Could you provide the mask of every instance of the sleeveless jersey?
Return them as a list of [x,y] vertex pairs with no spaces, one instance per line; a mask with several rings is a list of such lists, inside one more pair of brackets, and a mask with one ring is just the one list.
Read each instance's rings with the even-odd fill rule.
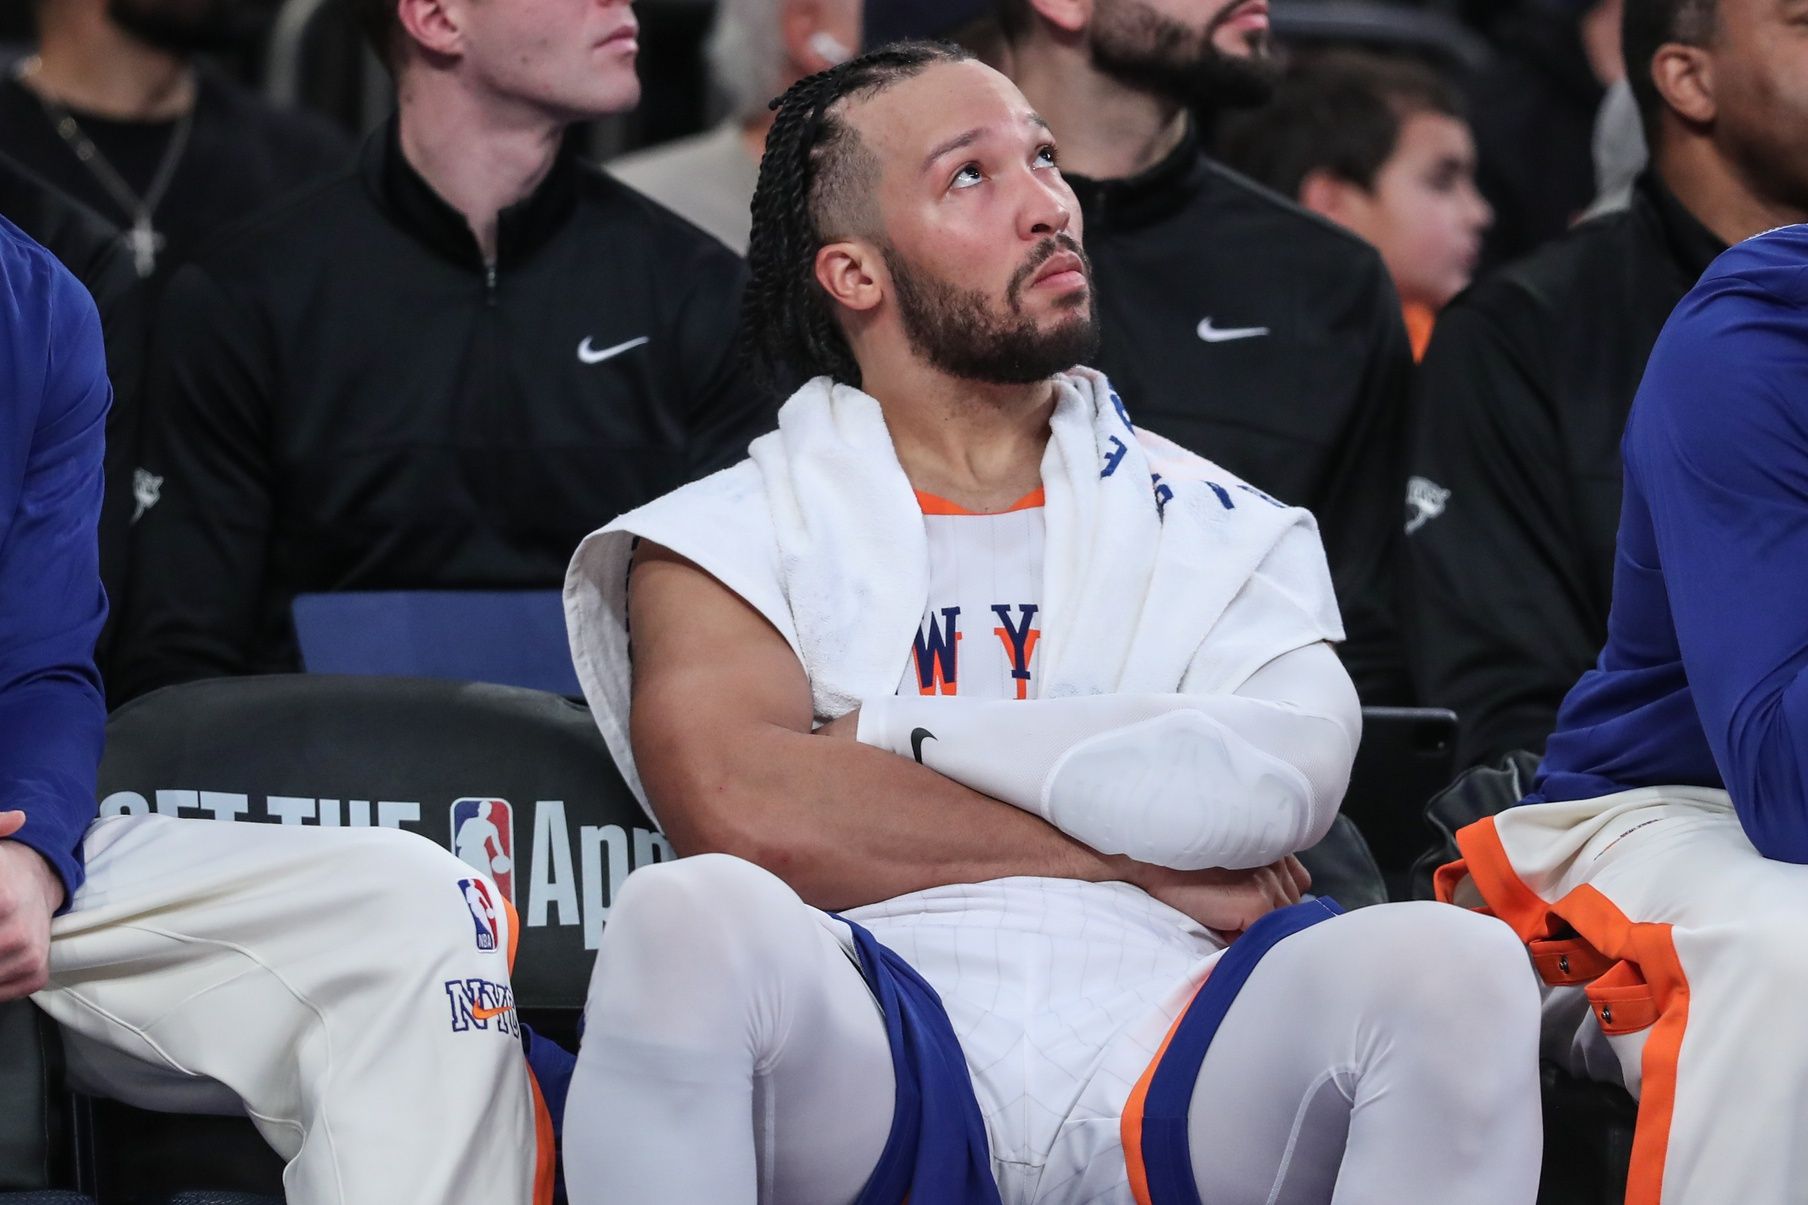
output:
[[918,491],[929,546],[929,601],[906,663],[898,692],[991,699],[1036,699],[1036,648],[1040,635],[1045,525],[1042,490],[1038,489],[1002,513],[980,514]]

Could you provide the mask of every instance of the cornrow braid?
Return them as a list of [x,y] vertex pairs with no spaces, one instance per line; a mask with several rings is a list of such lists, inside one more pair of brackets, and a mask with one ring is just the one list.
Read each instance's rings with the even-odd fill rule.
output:
[[822,228],[830,209],[845,208],[849,198],[833,195],[845,191],[852,160],[866,152],[858,146],[858,134],[831,111],[847,97],[872,95],[915,75],[933,63],[961,61],[971,57],[953,45],[923,41],[891,43],[797,82],[768,106],[777,113],[767,138],[752,206],[748,262],[751,276],[743,301],[743,320],[755,372],[769,386],[782,391],[823,373],[843,383],[860,385],[860,370],[823,289],[814,278],[815,253],[830,239],[850,232]]

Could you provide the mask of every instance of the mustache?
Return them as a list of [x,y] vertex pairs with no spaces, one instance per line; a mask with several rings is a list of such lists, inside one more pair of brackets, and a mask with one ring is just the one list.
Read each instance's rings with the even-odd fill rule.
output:
[[1053,256],[1064,251],[1074,254],[1081,262],[1084,273],[1090,282],[1093,267],[1078,241],[1071,236],[1060,234],[1052,236],[1041,243],[1013,275],[1007,287],[1007,297],[1014,305],[1023,288],[1040,268]]

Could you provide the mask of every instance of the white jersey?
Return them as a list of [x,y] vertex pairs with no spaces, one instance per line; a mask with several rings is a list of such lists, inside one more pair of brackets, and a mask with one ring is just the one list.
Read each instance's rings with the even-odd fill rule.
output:
[[[1130,1202],[1119,1127],[1124,1102],[1220,948],[1193,920],[1125,884],[1017,877],[917,892],[846,913],[910,963],[938,991],[965,1053],[991,1143],[993,1163],[1005,1205],[1052,1198],[1071,1202]],[[922,494],[930,567],[928,604],[898,692],[985,698],[1037,698],[1036,647],[1040,639],[1044,515],[1040,490],[1004,513],[980,516]]]
[[992,699],[1037,698],[1035,671],[1040,629],[1045,531],[1043,492],[1039,489],[1002,513],[978,514],[918,491],[928,541],[929,597],[918,634],[908,656],[898,693]]

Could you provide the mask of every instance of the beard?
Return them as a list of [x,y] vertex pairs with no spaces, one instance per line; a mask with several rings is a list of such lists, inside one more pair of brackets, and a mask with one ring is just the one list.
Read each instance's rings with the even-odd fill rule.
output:
[[226,48],[235,41],[236,26],[232,19],[236,0],[107,0],[107,16],[117,25],[139,41],[170,53],[183,54]]
[[[1091,270],[1076,240],[1063,235],[1046,240],[1015,274],[1007,288],[1003,313],[978,290],[969,290],[916,270],[888,247],[883,254],[896,286],[900,318],[909,343],[928,364],[958,379],[997,385],[1030,384],[1090,360],[1098,351],[1100,331],[1090,286]],[[1079,255],[1086,268],[1089,288],[1062,303],[1071,315],[1051,328],[1042,328],[1021,312],[1021,293],[1037,270],[1062,249]]]
[[1227,4],[1202,31],[1196,31],[1150,7],[1145,0],[1101,0],[1093,26],[1090,49],[1094,66],[1125,85],[1172,100],[1190,108],[1249,108],[1265,104],[1273,94],[1280,74],[1267,33],[1252,39],[1248,56],[1229,55],[1218,49],[1213,40],[1235,11],[1236,3]]

